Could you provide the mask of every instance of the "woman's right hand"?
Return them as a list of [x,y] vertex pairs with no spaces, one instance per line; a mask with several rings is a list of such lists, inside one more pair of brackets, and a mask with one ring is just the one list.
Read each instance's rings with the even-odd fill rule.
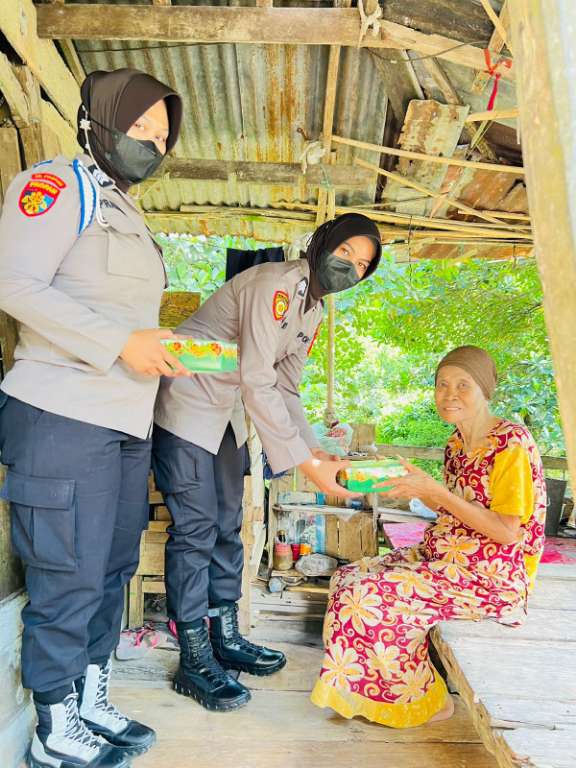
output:
[[350,466],[350,461],[324,461],[313,456],[299,465],[299,469],[324,493],[337,496],[344,498],[354,498],[361,497],[362,494],[354,493],[344,488],[336,482],[336,476],[338,472],[345,469]]
[[132,332],[119,357],[136,373],[149,376],[159,376],[163,375],[168,377],[187,376],[193,375],[174,356],[170,354],[166,347],[160,343],[161,339],[177,338],[171,330],[157,328],[140,330]]

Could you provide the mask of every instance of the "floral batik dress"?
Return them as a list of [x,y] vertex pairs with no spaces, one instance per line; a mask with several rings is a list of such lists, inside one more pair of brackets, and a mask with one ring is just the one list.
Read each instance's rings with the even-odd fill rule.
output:
[[421,725],[445,707],[447,699],[447,685],[429,660],[428,633],[439,621],[458,619],[473,620],[491,619],[510,624],[525,605],[543,547],[546,498],[543,468],[535,443],[526,428],[501,419],[488,434],[485,447],[467,454],[458,430],[449,438],[445,454],[445,481],[451,492],[499,513],[521,517],[521,536],[517,544],[503,545],[489,539],[442,509],[419,546],[395,550],[384,557],[367,558],[338,570],[332,578],[324,629],[325,655],[320,675],[312,693],[312,702],[321,707],[330,707],[344,717],[362,716],[374,722],[399,728]]

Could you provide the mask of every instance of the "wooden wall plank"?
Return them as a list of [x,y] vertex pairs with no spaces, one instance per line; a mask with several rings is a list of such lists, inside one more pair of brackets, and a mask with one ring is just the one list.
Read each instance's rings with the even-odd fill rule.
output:
[[[23,88],[15,74],[14,67],[9,60],[4,54],[0,53],[0,90],[5,98],[11,113],[12,118],[16,124],[28,124],[30,120],[29,105]],[[2,161],[4,162],[4,155],[2,155]]]
[[53,42],[39,39],[36,30],[36,8],[31,0],[9,0],[9,2],[0,2],[0,30],[17,53],[34,74],[48,95],[65,118],[74,126],[76,119],[76,113],[80,99],[79,87],[73,76],[60,56]]
[[[50,158],[57,154],[62,154],[71,159],[81,151],[76,139],[76,132],[64,118],[59,113],[52,104],[42,99],[40,106],[41,124],[44,137],[46,158]],[[54,151],[50,151],[49,144],[54,148]]]
[[[14,592],[23,585],[23,575],[21,565],[19,560],[12,551],[10,539],[10,522],[9,507],[6,502],[0,500],[0,600]],[[0,207],[9,184],[21,169],[19,143],[17,129],[11,125],[0,126],[0,157],[2,161],[0,165]],[[17,340],[17,325],[14,319],[0,311],[0,379],[12,367],[14,360],[14,351]],[[0,467],[0,486],[3,482],[4,476],[4,468]]]
[[2,765],[8,768],[16,768],[20,763],[28,746],[35,719],[34,709],[31,702],[30,692],[22,688],[20,674],[20,655],[22,628],[20,614],[27,600],[25,594],[19,594],[0,602],[0,689],[3,693],[0,697],[0,753],[2,757]]

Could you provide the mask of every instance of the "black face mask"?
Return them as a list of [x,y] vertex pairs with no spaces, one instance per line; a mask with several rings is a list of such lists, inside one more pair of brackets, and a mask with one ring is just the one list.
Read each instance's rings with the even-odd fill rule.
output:
[[[105,150],[98,138],[92,134],[101,145],[104,156],[117,173],[120,178],[130,184],[136,184],[150,177],[157,169],[164,158],[163,154],[159,152],[154,142],[149,140],[137,140],[116,129],[112,129],[89,117],[90,121],[95,123],[112,135],[113,146],[112,150]],[[84,112],[88,118],[88,113],[84,106]]]
[[131,184],[136,184],[152,176],[164,159],[164,155],[160,153],[153,141],[133,139],[126,134],[116,130],[110,130],[113,140],[113,149],[104,153],[105,157],[122,178]]
[[359,282],[360,278],[357,273],[355,265],[351,262],[335,255],[328,250],[324,250],[319,256],[316,270],[315,271],[317,280],[321,288],[326,294],[339,292],[351,288]]

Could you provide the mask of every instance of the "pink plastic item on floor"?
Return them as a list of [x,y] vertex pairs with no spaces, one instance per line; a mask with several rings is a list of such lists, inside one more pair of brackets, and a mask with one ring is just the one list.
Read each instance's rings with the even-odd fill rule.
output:
[[116,649],[115,655],[118,660],[126,660],[140,658],[147,654],[151,650],[158,645],[159,641],[155,628],[152,625],[146,624],[138,629],[130,629],[124,630],[121,634],[120,641]]

